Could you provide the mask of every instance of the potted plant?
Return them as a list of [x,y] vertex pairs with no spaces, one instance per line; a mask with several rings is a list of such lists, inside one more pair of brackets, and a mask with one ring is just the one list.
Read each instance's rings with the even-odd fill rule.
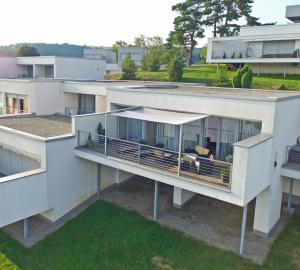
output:
[[91,133],[89,133],[88,138],[88,143],[87,141],[88,148],[93,148],[95,144],[94,140],[92,138]]
[[104,130],[101,123],[99,123],[97,129],[97,133],[99,136],[99,143],[104,143],[105,139],[104,137],[105,135],[105,128]]
[[221,172],[221,176],[224,184],[225,183],[228,184],[229,183],[230,175],[230,170],[227,166],[226,168],[223,168]]

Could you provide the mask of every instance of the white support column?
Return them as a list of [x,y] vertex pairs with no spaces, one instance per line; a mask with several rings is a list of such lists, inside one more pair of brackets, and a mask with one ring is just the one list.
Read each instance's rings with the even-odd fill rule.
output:
[[260,63],[258,63],[258,66],[257,75],[260,76]]
[[248,205],[247,205],[243,207],[243,212],[242,223],[241,230],[240,247],[240,255],[243,255],[244,253],[245,238],[246,232],[247,216],[248,209]]
[[284,78],[286,78],[286,64],[284,64]]
[[99,197],[101,192],[101,164],[97,163],[97,197]]
[[195,193],[190,191],[177,187],[174,186],[173,195],[173,207],[180,209],[181,208],[188,202],[197,194]]
[[292,177],[290,180],[289,194],[288,199],[288,211],[291,211],[292,202],[292,198],[293,186],[294,180]]
[[37,73],[36,69],[36,65],[34,63],[33,65],[33,76],[31,77],[36,78],[37,77],[36,74]]
[[153,220],[157,221],[155,220],[157,220],[158,200],[159,185],[158,181],[155,181],[154,199],[153,212]]
[[180,174],[181,160],[182,142],[183,126],[181,123],[180,128],[179,140],[178,153],[178,177]]
[[23,237],[24,241],[27,241],[29,235],[29,231],[28,218],[25,218],[23,221]]
[[1,92],[2,107],[2,115],[5,115],[6,113],[6,97],[5,92]]

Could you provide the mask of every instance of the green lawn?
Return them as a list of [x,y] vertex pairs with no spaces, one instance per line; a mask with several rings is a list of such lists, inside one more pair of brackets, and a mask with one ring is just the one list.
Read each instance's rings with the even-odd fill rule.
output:
[[[254,77],[253,86],[251,87],[258,89],[265,89],[274,90],[278,89],[282,86],[288,90],[300,90],[300,75],[289,75],[285,78],[283,78],[283,75],[270,75],[262,74],[262,75]],[[214,65],[203,65],[190,67],[185,68],[183,77],[182,82],[199,83],[204,83],[210,86],[216,86],[216,77],[217,79],[216,66]],[[150,72],[139,71],[138,74],[138,80],[163,81],[168,81],[168,76],[166,71]],[[227,71],[230,80],[235,73],[234,71]],[[109,79],[120,79],[120,75],[114,75]],[[229,79],[226,85],[231,88],[231,82]]]
[[184,236],[180,233],[163,227],[138,215],[105,202],[99,201],[78,217],[68,223],[58,231],[29,249],[25,249],[5,234],[0,231],[0,269],[30,269],[35,270],[64,269],[108,269],[119,270],[126,269],[135,270],[148,269],[177,270],[181,269],[214,270],[295,270],[300,268],[300,221],[298,217],[293,219],[286,229],[279,237],[272,248],[272,252],[263,266],[258,266],[230,252],[223,251],[207,245],[203,243]]

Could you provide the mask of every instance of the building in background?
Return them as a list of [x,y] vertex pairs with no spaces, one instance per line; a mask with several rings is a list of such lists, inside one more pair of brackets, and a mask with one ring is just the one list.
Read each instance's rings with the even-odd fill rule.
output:
[[103,60],[72,57],[43,56],[34,56],[32,57],[0,57],[0,78],[43,78],[66,79],[89,80],[104,80],[106,62]]
[[90,48],[86,49],[85,47],[84,52],[84,58],[92,59],[105,60],[107,64],[115,64],[117,63],[116,58],[116,53],[109,49]]
[[141,66],[141,62],[148,50],[146,49],[148,48],[136,47],[123,47],[119,49],[118,60],[119,65],[122,66],[123,63],[126,57],[130,54],[132,59],[135,63],[137,66]]
[[210,38],[208,41],[207,63],[222,64],[220,63],[241,65],[244,64],[249,64],[257,74],[263,73],[278,74],[300,74],[300,5],[295,6],[288,6],[286,12],[286,17],[292,21],[293,23],[285,25],[272,25],[262,26],[242,27],[239,36]]

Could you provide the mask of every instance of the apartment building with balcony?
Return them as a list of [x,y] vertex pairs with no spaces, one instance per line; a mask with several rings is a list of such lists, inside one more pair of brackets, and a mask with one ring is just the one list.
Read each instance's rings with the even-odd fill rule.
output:
[[[136,175],[155,181],[153,218],[157,220],[159,200],[157,196],[160,182],[173,187],[173,206],[182,208],[189,199],[198,194],[243,208],[240,252],[243,254],[248,204],[255,202],[255,212],[252,229],[259,234],[269,235],[275,227],[282,213],[283,199],[288,198],[290,209],[292,199],[300,195],[299,174],[300,166],[297,157],[297,139],[300,134],[300,95],[295,92],[282,91],[244,90],[205,87],[197,85],[160,83],[104,82],[87,83],[74,81],[66,82],[58,81],[48,87],[53,89],[57,83],[61,106],[56,108],[62,114],[53,116],[49,110],[48,116],[31,115],[9,115],[0,118],[0,140],[1,176],[0,181],[1,201],[0,213],[1,227],[24,219],[24,228],[28,228],[27,218],[35,215],[39,215],[54,223],[96,193],[127,180]],[[85,94],[95,96],[95,112],[81,115],[75,114],[70,118],[63,115],[66,100],[77,100],[85,89]],[[16,194],[23,195],[16,198]]]
[[262,26],[242,27],[239,36],[210,38],[208,41],[207,63],[226,64],[235,64],[239,65],[244,64],[250,64],[256,73],[287,74],[300,74],[300,26],[299,21],[300,11],[300,5],[296,6],[287,6],[286,12],[286,16],[292,23],[284,25],[272,25]]

